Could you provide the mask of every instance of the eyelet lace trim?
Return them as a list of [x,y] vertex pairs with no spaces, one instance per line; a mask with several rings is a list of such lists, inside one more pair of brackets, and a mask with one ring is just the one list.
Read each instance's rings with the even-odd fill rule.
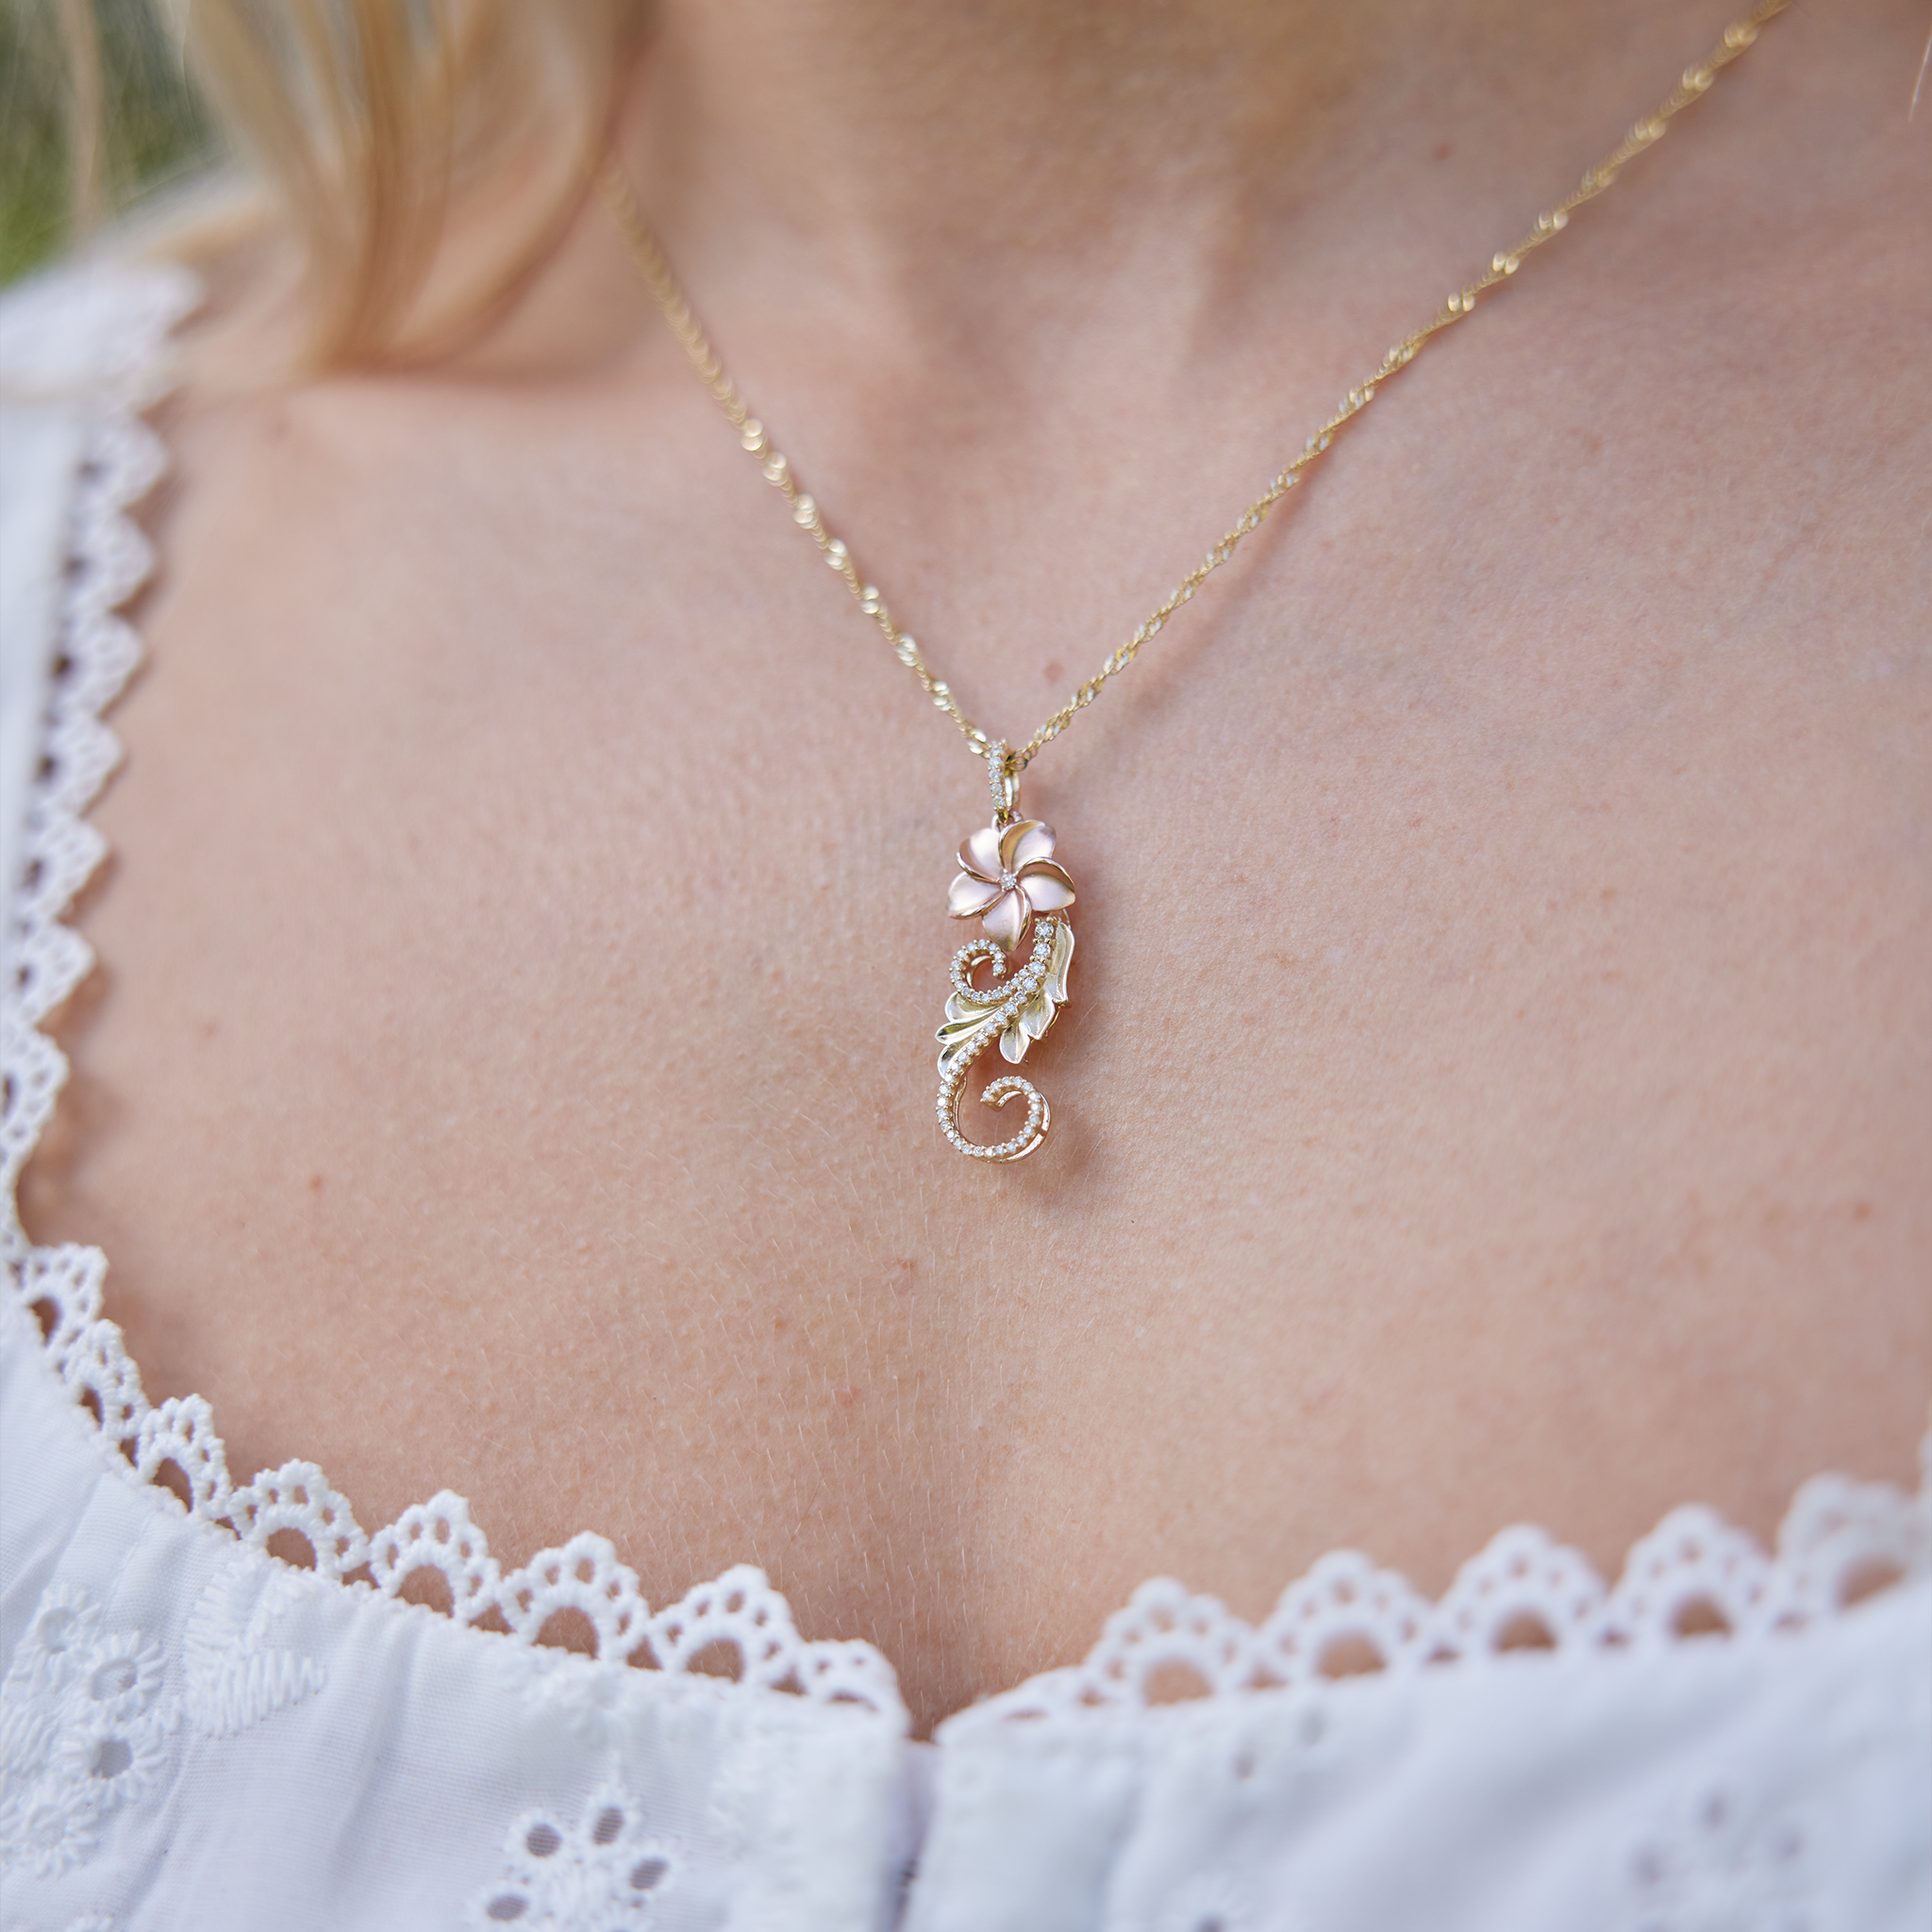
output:
[[[454,1622],[527,1646],[560,1610],[576,1610],[591,1625],[597,1657],[681,1674],[721,1642],[737,1650],[740,1686],[902,1713],[891,1666],[867,1642],[802,1640],[783,1598],[757,1568],[740,1565],[655,1614],[607,1539],[587,1533],[505,1574],[461,1498],[444,1491],[370,1536],[316,1465],[295,1460],[234,1487],[208,1405],[197,1395],[149,1405],[118,1327],[101,1313],[106,1257],[90,1246],[33,1247],[19,1225],[15,1187],[66,1079],[66,1058],[39,1027],[92,968],[92,951],[61,919],[107,849],[84,815],[120,755],[102,717],[140,660],[139,640],[117,612],[148,577],[153,553],[129,513],[165,470],[164,449],[142,415],[168,391],[170,332],[200,299],[192,276],[170,270],[122,276],[114,342],[92,373],[96,409],[74,505],[42,765],[32,789],[0,998],[0,1170],[8,1201],[0,1245],[18,1302],[40,1322],[46,1362],[72,1400],[88,1410],[108,1463],[134,1483],[156,1486],[190,1517],[226,1529],[260,1562],[278,1534],[298,1534],[322,1577],[393,1599],[423,1570],[441,1576]],[[1919,1494],[1825,1474],[1798,1492],[1771,1557],[1705,1507],[1680,1507],[1633,1548],[1617,1586],[1607,1591],[1584,1558],[1531,1526],[1502,1531],[1434,1605],[1399,1575],[1349,1550],[1324,1556],[1257,1627],[1167,1578],[1143,1584],[1081,1665],[1041,1674],[952,1721],[974,1724],[1155,1704],[1177,1671],[1218,1698],[1328,1676],[1350,1649],[1394,1674],[1530,1646],[1559,1651],[1664,1645],[1715,1627],[1740,1638],[1801,1628],[1836,1615],[1868,1585],[1932,1573],[1932,1434]]]
[[1142,1584],[1081,1665],[1041,1674],[952,1721],[957,1724],[1049,1718],[1082,1710],[1147,1707],[1180,1676],[1209,1697],[1295,1686],[1368,1668],[1400,1676],[1442,1664],[1491,1659],[1522,1648],[1562,1653],[1655,1648],[1719,1633],[1740,1640],[1800,1630],[1834,1617],[1875,1588],[1932,1574],[1932,1433],[1922,1447],[1919,1494],[1826,1474],[1805,1484],[1785,1516],[1773,1555],[1704,1505],[1679,1507],[1631,1549],[1620,1581],[1608,1590],[1583,1557],[1533,1526],[1507,1527],[1462,1569],[1441,1600],[1432,1604],[1401,1575],[1351,1550],[1330,1553],[1290,1587],[1258,1627],[1167,1578]]

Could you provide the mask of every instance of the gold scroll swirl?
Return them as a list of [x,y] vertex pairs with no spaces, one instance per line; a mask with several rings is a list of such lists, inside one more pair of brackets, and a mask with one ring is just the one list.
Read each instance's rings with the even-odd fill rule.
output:
[[[1008,1062],[1020,1063],[1032,1042],[1043,1036],[1068,997],[1068,974],[1074,948],[1074,930],[1062,914],[1038,920],[1030,958],[1008,978],[1001,946],[987,939],[969,942],[955,955],[945,1022],[938,1028],[940,1086],[937,1108],[941,1127],[957,1150],[969,1158],[1002,1163],[1023,1159],[1044,1142],[1052,1121],[1047,1101],[1027,1079],[1006,1074],[989,1083],[979,1097],[986,1104],[999,1108],[1017,1096],[1025,1099],[1025,1122],[1010,1139],[989,1146],[973,1141],[959,1129],[958,1111],[970,1068],[996,1041]],[[975,985],[972,975],[980,965],[991,965],[993,976],[985,986]]]

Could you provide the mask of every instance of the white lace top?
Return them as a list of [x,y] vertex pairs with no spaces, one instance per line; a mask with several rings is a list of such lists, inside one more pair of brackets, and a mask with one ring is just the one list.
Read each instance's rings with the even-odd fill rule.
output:
[[[1504,1530],[1435,1604],[1357,1553],[1324,1557],[1256,1628],[1170,1581],[1143,1586],[1085,1660],[952,1718],[932,1747],[910,1744],[891,1666],[867,1644],[804,1640],[759,1572],[743,1567],[654,1610],[608,1542],[590,1533],[506,1573],[459,1498],[444,1491],[370,1533],[319,1469],[299,1461],[238,1483],[205,1402],[149,1403],[102,1301],[107,1260],[94,1249],[30,1245],[11,1210],[12,1185],[60,1090],[64,1061],[37,1026],[89,970],[89,949],[58,919],[102,853],[81,814],[116,758],[101,716],[138,658],[115,610],[143,579],[149,555],[126,514],[162,465],[139,411],[158,394],[168,331],[195,297],[179,272],[103,264],[65,271],[0,303],[0,852],[13,897],[0,1034],[7,1291],[0,1303],[0,1892],[8,1932],[258,1932],[258,1928],[661,1928],[666,1932],[1924,1932],[1932,1924],[1932,1498],[1824,1475],[1798,1495],[1770,1554],[1700,1507],[1678,1509],[1635,1548],[1614,1587],[1538,1529]],[[550,1647],[545,1625],[569,1607],[595,1630],[594,1657]],[[1178,1662],[1207,1694],[1156,1704],[1153,1678]],[[447,1613],[405,1599],[403,1585],[422,1569],[441,1574]],[[736,1682],[689,1668],[721,1641],[738,1653]],[[1330,1675],[1342,1642],[1378,1657],[1378,1673]],[[309,1570],[268,1553],[285,1530],[308,1541]]]

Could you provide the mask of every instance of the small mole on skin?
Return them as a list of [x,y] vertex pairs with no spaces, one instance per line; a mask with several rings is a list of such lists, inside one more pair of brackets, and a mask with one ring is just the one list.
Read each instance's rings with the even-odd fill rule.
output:
[[1450,158],[1454,151],[1453,142],[1443,142],[1436,146],[1432,153],[1432,159],[1438,162],[1443,161]]
[[847,1387],[835,1391],[835,1400],[841,1407],[849,1407],[858,1400],[860,1392],[857,1388]]
[[1865,1200],[1854,1203],[1853,1215],[1855,1220],[1862,1222],[1870,1219],[1873,1212],[1873,1205]]
[[325,1184],[325,1176],[319,1173],[315,1173],[308,1175],[308,1186],[309,1191],[318,1193],[323,1191]]
[[1064,667],[1060,661],[1056,659],[1048,661],[1043,670],[1044,681],[1050,685],[1057,685],[1061,682],[1065,675]]

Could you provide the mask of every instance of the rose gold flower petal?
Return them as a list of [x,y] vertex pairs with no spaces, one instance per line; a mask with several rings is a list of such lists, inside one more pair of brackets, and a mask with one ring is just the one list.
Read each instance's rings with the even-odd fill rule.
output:
[[1036,912],[1049,912],[1070,906],[1076,901],[1072,879],[1061,867],[1050,861],[1035,861],[1019,875],[1019,884]]
[[984,911],[1002,894],[998,883],[984,880],[968,872],[958,874],[948,890],[948,913],[954,917],[968,917]]
[[1000,858],[1001,837],[996,826],[985,826],[972,834],[962,844],[959,851],[959,862],[966,870],[990,882],[997,883],[1004,869]]
[[999,849],[1003,871],[1015,872],[1031,860],[1050,858],[1055,846],[1055,836],[1051,827],[1040,821],[1021,821],[1006,828],[1000,839]]
[[985,932],[1008,954],[1014,951],[1030,924],[1031,910],[1026,899],[1017,889],[1003,893],[985,914],[982,922]]

